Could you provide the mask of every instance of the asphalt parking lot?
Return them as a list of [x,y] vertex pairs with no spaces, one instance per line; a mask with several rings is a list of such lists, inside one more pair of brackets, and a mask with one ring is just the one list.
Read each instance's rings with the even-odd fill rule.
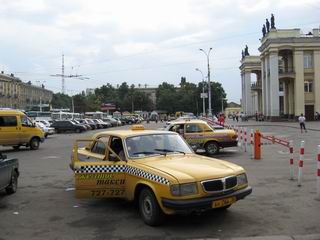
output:
[[[213,211],[199,215],[169,216],[162,226],[154,228],[146,225],[142,222],[133,204],[120,200],[107,199],[103,200],[79,200],[74,197],[73,184],[73,173],[69,168],[70,156],[74,139],[88,135],[92,135],[94,131],[81,134],[61,134],[50,136],[38,151],[31,151],[23,148],[18,151],[14,151],[9,148],[0,148],[9,157],[17,157],[20,162],[20,169],[19,188],[17,193],[9,196],[2,192],[0,194],[0,239],[124,239],[128,238],[147,239],[169,239],[214,238],[227,239],[237,237],[276,236],[271,239],[303,239],[302,236],[309,235],[310,239],[319,239],[320,235],[309,234],[320,234],[320,201],[315,201],[316,187],[316,163],[315,159],[316,145],[320,143],[320,131],[312,131],[302,134],[295,128],[280,126],[260,126],[261,131],[295,140],[296,147],[303,138],[306,142],[306,150],[304,172],[302,187],[297,187],[297,180],[289,181],[289,155],[286,148],[276,145],[263,145],[262,160],[257,161],[250,158],[250,152],[245,152],[238,148],[230,148],[222,151],[215,157],[242,165],[247,171],[250,184],[253,188],[253,193],[245,199],[236,203],[227,212]],[[163,124],[149,123],[146,128],[160,128]],[[297,147],[295,154],[295,160],[299,159]],[[319,129],[320,124],[314,127]]]

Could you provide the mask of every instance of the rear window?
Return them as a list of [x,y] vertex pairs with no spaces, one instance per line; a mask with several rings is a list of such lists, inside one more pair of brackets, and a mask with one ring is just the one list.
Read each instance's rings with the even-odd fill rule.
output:
[[0,127],[8,127],[13,126],[11,127],[17,126],[17,120],[16,116],[0,116]]

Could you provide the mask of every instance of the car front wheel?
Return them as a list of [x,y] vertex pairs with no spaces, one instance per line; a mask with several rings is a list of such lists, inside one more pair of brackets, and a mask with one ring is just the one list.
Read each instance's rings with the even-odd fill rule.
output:
[[206,144],[205,149],[207,154],[209,155],[213,155],[219,152],[219,145],[215,142],[210,142]]
[[29,145],[30,145],[30,149],[33,150],[37,150],[39,148],[40,144],[40,143],[39,139],[34,137],[34,138],[31,139]]
[[5,189],[7,193],[8,194],[12,194],[16,192],[17,191],[18,183],[18,173],[15,171],[12,172],[12,173],[10,185]]
[[139,198],[139,211],[140,215],[145,223],[151,226],[155,226],[160,225],[164,217],[164,215],[155,197],[153,192],[149,189],[148,188],[144,188],[140,193]]

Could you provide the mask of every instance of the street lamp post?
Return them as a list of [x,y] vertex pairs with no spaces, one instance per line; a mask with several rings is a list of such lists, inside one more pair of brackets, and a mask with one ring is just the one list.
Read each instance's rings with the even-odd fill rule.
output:
[[200,72],[202,76],[202,95],[203,109],[203,115],[204,117],[206,113],[205,108],[205,99],[204,95],[205,91],[204,86],[204,77],[203,73],[200,69],[196,68],[195,70]]
[[212,117],[211,99],[211,88],[210,77],[210,73],[209,56],[212,49],[211,47],[208,51],[209,52],[206,52],[202,49],[198,49],[201,51],[206,55],[207,59],[208,75],[208,96],[209,94],[208,99],[209,103],[208,112],[209,117]]

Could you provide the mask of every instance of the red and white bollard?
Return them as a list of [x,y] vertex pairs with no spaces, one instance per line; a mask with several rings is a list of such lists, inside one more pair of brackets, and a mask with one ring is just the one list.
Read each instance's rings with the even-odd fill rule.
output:
[[293,143],[292,139],[289,143],[290,160],[290,180],[294,180],[294,163],[293,148]]
[[252,160],[254,157],[254,131],[255,130],[251,129],[250,134],[250,142],[252,153]]
[[244,150],[246,153],[247,149],[247,128],[244,128]]
[[304,153],[305,141],[301,141],[300,150],[299,162],[298,175],[298,186],[301,186],[302,184],[302,174],[304,159]]
[[243,139],[243,127],[240,127],[240,147],[242,147]]
[[319,200],[320,200],[320,145],[318,145],[317,150],[317,194],[316,199]]

